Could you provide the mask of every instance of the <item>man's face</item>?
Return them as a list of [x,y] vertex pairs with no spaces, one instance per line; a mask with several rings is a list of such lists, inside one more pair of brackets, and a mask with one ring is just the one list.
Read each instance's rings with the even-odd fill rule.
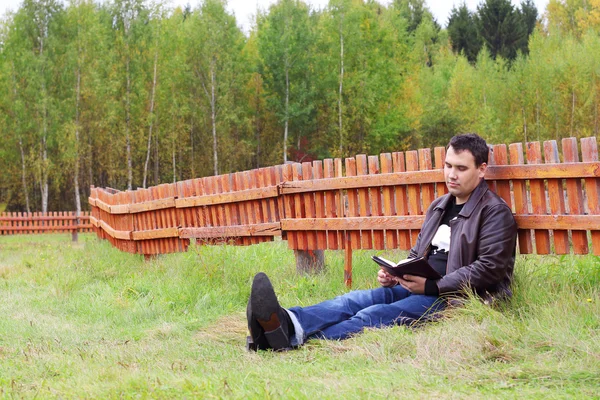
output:
[[487,164],[483,163],[477,168],[475,164],[475,159],[472,153],[467,150],[456,153],[451,145],[446,152],[444,174],[447,187],[450,193],[456,197],[456,204],[463,204],[468,200],[472,192],[477,186],[485,174]]

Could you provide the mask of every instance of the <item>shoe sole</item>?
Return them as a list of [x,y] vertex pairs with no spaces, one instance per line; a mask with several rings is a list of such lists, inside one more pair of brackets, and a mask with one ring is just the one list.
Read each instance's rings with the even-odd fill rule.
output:
[[285,350],[291,348],[289,337],[283,328],[278,313],[287,311],[282,309],[278,302],[277,298],[271,283],[266,274],[262,273],[258,273],[255,277],[253,282],[250,303],[254,317],[258,323],[264,330],[265,336],[270,346],[275,350]]
[[253,314],[250,302],[249,301],[246,312],[248,324],[248,328],[250,335],[247,339],[247,349],[255,351],[260,350],[266,350],[271,348],[265,336],[264,330],[258,322],[256,318]]

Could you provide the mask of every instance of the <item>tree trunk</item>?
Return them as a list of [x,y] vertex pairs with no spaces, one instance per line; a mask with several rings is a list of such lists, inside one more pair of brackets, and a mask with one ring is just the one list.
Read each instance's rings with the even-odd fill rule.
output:
[[[18,139],[21,161],[22,186],[26,204],[26,209],[27,213],[31,212],[27,185],[26,178],[26,167],[24,151],[23,145],[22,138],[20,134],[18,134]],[[17,88],[17,79],[16,81],[14,62],[11,63],[12,67],[13,86],[14,102],[16,103],[18,95]]]
[[[76,215],[75,226],[79,225],[79,219],[81,212],[81,204],[79,182],[79,134],[80,122],[79,109],[80,99],[81,77],[81,70],[79,65],[77,69],[76,90],[75,119],[75,152],[74,175],[75,207],[76,205]],[[78,239],[78,227],[72,232],[72,240],[76,242]]]
[[154,136],[154,185],[159,185],[160,183],[160,175],[159,171],[160,161],[159,136],[160,130],[160,126],[159,124],[156,128],[156,133]]
[[91,135],[88,135],[88,139],[87,148],[89,157],[88,158],[88,163],[87,165],[88,169],[87,174],[88,172],[88,180],[91,185],[94,182],[93,177],[93,171],[94,173],[93,166],[94,162],[93,161],[93,146],[92,139]]
[[537,139],[540,140],[541,134],[541,124],[540,115],[541,109],[540,111],[541,105],[540,107],[539,93],[539,89],[536,89],[536,121]]
[[[596,92],[594,96],[594,136],[598,137],[599,131],[598,110],[598,95],[600,94],[597,89]],[[595,75],[593,81],[593,87],[598,89],[598,85],[597,80]]]
[[572,110],[571,114],[570,133],[571,138],[573,135],[574,126],[575,110],[575,104],[576,98],[575,94],[575,90],[573,87],[572,92]]
[[194,134],[193,136],[194,130],[194,121],[192,117],[191,119],[190,133],[191,153],[191,172],[192,176],[190,177],[194,178],[196,177],[195,170],[195,157],[194,138]]
[[[48,211],[48,184],[47,137],[47,101],[46,84],[44,74],[44,65],[42,64],[41,76],[42,84],[42,91],[41,95],[42,101],[42,126],[41,155],[42,164],[41,162],[40,181],[40,188],[42,200],[42,212],[45,213]],[[40,56],[43,62],[44,45],[43,34],[40,40]],[[40,26],[40,32],[44,32],[43,28]]]
[[298,273],[309,274],[315,274],[323,271],[324,267],[324,250],[295,250],[296,264],[296,269]]
[[524,133],[524,137],[526,144],[529,140],[528,141],[527,123],[526,116],[524,107],[522,107],[523,125]]
[[132,190],[133,183],[132,160],[132,154],[130,132],[130,100],[131,88],[130,67],[129,52],[129,48],[130,47],[126,46],[126,93],[126,124],[125,128],[126,132],[126,142],[127,164],[127,186],[128,190]]
[[287,150],[288,132],[289,110],[289,67],[286,59],[285,73],[286,79],[285,109],[284,126],[283,154],[283,159],[284,165],[287,161]]
[[27,212],[29,213],[31,212],[29,200],[28,190],[26,180],[26,167],[25,158],[22,140],[21,136],[19,135],[18,139],[19,143],[20,153],[21,157],[22,183],[25,199]]
[[172,165],[173,179],[173,183],[175,183],[177,182],[176,175],[176,150],[175,141],[173,137],[172,144]]
[[256,168],[260,168],[261,149],[260,134],[260,94],[258,86],[259,82],[258,83],[259,78],[258,75],[255,75],[256,93],[255,91],[256,97],[255,124],[256,149]]
[[218,154],[217,143],[216,120],[216,96],[215,92],[216,80],[215,76],[216,72],[215,60],[214,55],[211,61],[211,98],[210,96],[211,114],[212,131],[213,141],[213,160],[214,174],[215,176],[219,174],[218,169]]
[[154,63],[153,82],[151,96],[150,113],[150,117],[149,130],[147,144],[147,152],[146,159],[144,167],[143,182],[143,188],[146,188],[147,179],[148,171],[148,166],[150,158],[151,147],[152,133],[154,117],[154,106],[155,94],[157,79],[157,73],[158,51],[158,43],[155,52]]
[[338,108],[339,137],[340,139],[339,147],[340,157],[343,153],[343,136],[342,113],[342,101],[343,89],[344,67],[344,40],[342,28],[343,22],[343,15],[342,13],[339,30],[340,38],[340,76],[339,85]]
[[48,184],[48,164],[47,141],[47,112],[45,83],[43,83],[42,96],[43,108],[42,112],[43,116],[42,118],[43,130],[41,148],[41,157],[42,161],[41,166],[40,182],[40,186],[42,198],[42,212],[45,213],[48,211],[48,193],[49,189]]

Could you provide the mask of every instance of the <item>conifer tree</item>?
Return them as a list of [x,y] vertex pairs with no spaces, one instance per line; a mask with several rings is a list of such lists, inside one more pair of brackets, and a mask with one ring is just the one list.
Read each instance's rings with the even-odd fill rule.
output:
[[516,58],[518,50],[522,50],[526,46],[527,38],[527,29],[521,16],[518,10],[515,10],[510,0],[486,0],[478,6],[475,20],[479,34],[490,53],[493,58],[500,57],[505,59],[512,60]]
[[447,30],[451,41],[452,49],[457,53],[463,53],[470,63],[474,63],[481,48],[481,39],[478,34],[473,15],[468,9],[464,2],[459,8],[453,7],[449,18]]

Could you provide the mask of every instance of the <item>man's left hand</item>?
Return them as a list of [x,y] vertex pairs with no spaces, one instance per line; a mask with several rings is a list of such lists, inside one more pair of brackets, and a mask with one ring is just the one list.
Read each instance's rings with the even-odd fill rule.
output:
[[412,275],[405,275],[401,278],[396,278],[400,285],[409,291],[414,294],[424,294],[426,278],[418,276]]

